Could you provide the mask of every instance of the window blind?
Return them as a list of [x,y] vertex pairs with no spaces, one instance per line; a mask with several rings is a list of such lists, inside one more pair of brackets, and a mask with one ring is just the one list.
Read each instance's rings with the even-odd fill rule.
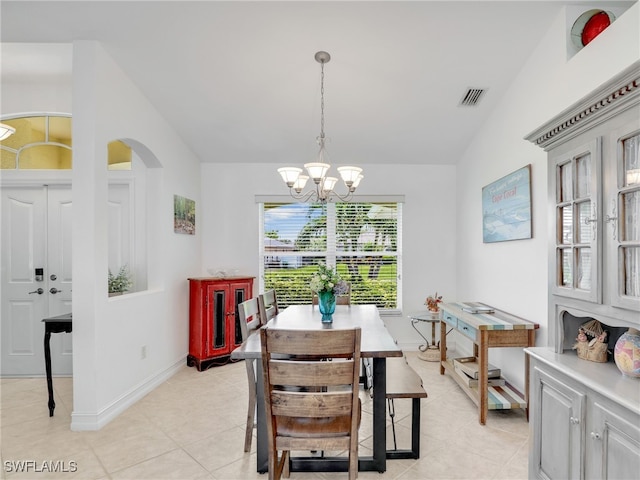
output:
[[397,310],[401,308],[401,257],[402,203],[390,202],[363,202],[315,204],[265,202],[260,204],[260,273],[263,289],[276,288],[279,303],[283,306],[312,303],[312,293],[309,288],[309,281],[321,260],[332,266],[337,266],[338,272],[351,286],[351,304],[374,304],[383,310]]

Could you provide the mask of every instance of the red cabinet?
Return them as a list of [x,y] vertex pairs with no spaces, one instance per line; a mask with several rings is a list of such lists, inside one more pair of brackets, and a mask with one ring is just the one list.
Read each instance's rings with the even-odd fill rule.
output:
[[216,278],[190,278],[190,324],[188,366],[195,366],[200,371],[215,363],[216,359],[230,355],[231,351],[242,343],[237,304],[252,298],[253,282],[255,277],[238,277]]

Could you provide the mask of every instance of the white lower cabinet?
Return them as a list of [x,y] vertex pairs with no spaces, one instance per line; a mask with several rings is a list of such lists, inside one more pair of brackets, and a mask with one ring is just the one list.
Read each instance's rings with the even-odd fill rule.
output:
[[563,382],[557,380],[554,375],[550,375],[538,367],[533,367],[532,376],[530,410],[530,420],[537,420],[531,423],[533,443],[530,462],[530,478],[559,479],[582,478],[583,439],[583,430],[586,395],[580,391],[570,387]]
[[640,476],[640,382],[636,379],[622,377],[612,363],[600,364],[579,359],[573,354],[556,354],[549,348],[531,348],[526,350],[530,360],[530,434],[529,479],[582,479],[637,480]]
[[611,406],[604,401],[595,401],[589,403],[590,422],[587,423],[587,441],[590,445],[592,454],[587,455],[586,463],[590,478],[607,479],[640,479],[640,417],[632,417],[630,422],[622,416],[612,412]]

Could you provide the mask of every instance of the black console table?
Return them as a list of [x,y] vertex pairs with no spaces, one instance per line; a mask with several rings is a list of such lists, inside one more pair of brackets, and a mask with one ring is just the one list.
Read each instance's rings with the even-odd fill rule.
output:
[[69,313],[41,320],[45,323],[44,348],[47,380],[48,392],[48,405],[50,417],[54,415],[55,404],[53,391],[51,365],[50,337],[52,333],[68,333],[72,332],[72,314],[70,313]]

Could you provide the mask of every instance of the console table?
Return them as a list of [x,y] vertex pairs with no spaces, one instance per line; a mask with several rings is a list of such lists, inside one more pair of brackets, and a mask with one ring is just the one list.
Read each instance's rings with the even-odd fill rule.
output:
[[[440,372],[443,376],[447,369],[452,377],[479,407],[479,423],[485,425],[488,409],[501,409],[524,408],[528,416],[528,389],[529,379],[528,356],[525,356],[525,389],[524,396],[507,383],[503,386],[488,386],[488,349],[494,347],[531,347],[535,345],[535,330],[539,328],[537,324],[496,309],[489,313],[470,313],[463,310],[471,305],[489,307],[475,302],[466,303],[447,303],[440,306],[443,312],[441,328],[440,355],[441,363]],[[447,360],[446,335],[446,325],[456,330],[474,343],[474,355],[478,360],[478,387],[469,387],[455,371],[453,360]]]
[[45,362],[47,379],[48,393],[48,405],[50,418],[54,414],[55,404],[53,391],[51,365],[51,361],[50,338],[52,333],[72,333],[72,313],[68,313],[62,315],[46,318],[42,320],[45,324],[44,346]]

